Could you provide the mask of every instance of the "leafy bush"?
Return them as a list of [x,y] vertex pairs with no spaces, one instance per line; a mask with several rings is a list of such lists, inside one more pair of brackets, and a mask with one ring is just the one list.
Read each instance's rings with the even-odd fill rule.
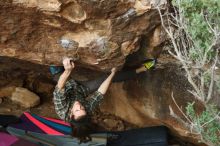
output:
[[220,112],[217,108],[216,106],[210,105],[207,107],[205,111],[204,111],[200,114],[196,114],[195,110],[194,109],[194,103],[188,103],[188,105],[186,108],[186,115],[189,117],[193,124],[192,127],[197,133],[197,134],[201,135],[201,141],[205,141],[215,145],[220,145],[220,137],[219,139],[220,133],[220,125],[219,118]]
[[208,60],[210,60],[213,55],[213,51],[215,50],[209,50],[210,46],[212,46],[213,40],[215,40],[215,33],[214,35],[212,31],[210,31],[210,27],[215,28],[220,27],[220,1],[218,0],[184,0],[186,1],[181,1],[180,5],[181,5],[184,17],[187,23],[187,33],[189,33],[194,43],[194,49],[192,50],[197,50],[197,52],[192,53],[191,56],[193,60],[199,56],[196,54],[201,54],[199,55],[205,54],[205,51],[209,51],[208,54]]
[[210,104],[211,100],[215,94],[214,90],[218,89],[217,90],[218,94],[220,94],[220,78],[217,77],[216,69],[216,65],[220,63],[219,57],[220,43],[220,0],[172,0],[173,9],[161,12],[158,6],[158,10],[161,18],[162,25],[168,36],[170,38],[173,49],[168,52],[178,60],[179,60],[182,66],[186,73],[187,78],[192,87],[192,91],[188,91],[193,94],[196,99],[197,99],[205,105],[205,110],[201,114],[197,114],[197,113],[194,109],[194,103],[189,103],[186,108],[186,112],[185,117],[188,117],[190,119],[189,123],[192,131],[200,136],[200,140],[208,145],[216,146],[220,146],[220,111],[217,107]]

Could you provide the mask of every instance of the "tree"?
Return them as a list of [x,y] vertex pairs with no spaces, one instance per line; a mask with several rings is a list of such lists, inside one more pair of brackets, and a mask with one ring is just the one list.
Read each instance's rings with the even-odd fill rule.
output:
[[182,112],[186,118],[191,128],[191,132],[193,132],[200,136],[200,140],[205,143],[209,145],[220,145],[220,111],[218,107],[212,101],[214,96],[219,95],[220,91],[220,81],[219,76],[216,72],[220,63],[219,57],[220,43],[220,0],[173,0],[172,3],[171,9],[162,10],[161,8],[157,7],[159,13],[161,18],[161,23],[170,40],[172,48],[168,52],[179,61],[185,71],[187,79],[192,86],[192,90],[188,91],[193,94],[196,99],[200,101],[204,104],[205,110],[201,114],[197,114],[194,109],[194,103],[189,103],[186,109],[186,113]]

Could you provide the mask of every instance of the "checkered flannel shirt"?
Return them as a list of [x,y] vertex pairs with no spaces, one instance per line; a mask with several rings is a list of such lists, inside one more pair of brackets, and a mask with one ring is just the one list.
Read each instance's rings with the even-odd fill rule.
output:
[[92,114],[92,113],[98,105],[99,107],[100,102],[103,98],[103,95],[99,92],[97,91],[93,93],[90,97],[86,99],[86,98],[89,95],[88,88],[82,85],[75,81],[76,80],[70,79],[72,80],[67,81],[64,88],[60,90],[56,87],[53,93],[54,96],[53,99],[55,107],[55,110],[58,115],[61,119],[66,121],[69,122],[70,120],[70,113],[72,106],[75,101],[79,101],[85,108],[87,112],[87,114]]

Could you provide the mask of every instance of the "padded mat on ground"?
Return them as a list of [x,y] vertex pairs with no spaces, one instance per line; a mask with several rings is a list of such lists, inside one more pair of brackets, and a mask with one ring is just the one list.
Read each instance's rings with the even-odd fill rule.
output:
[[[54,142],[55,138],[56,139],[58,140],[54,144],[58,146],[64,145],[68,145],[68,143],[76,144],[79,145],[78,143],[79,141],[69,136],[71,132],[71,129],[69,124],[64,122],[64,121],[40,116],[31,113],[25,112],[20,118],[21,122],[16,124],[13,124],[9,125],[7,129],[9,133],[21,137],[25,137],[30,139],[30,132],[32,136],[31,142],[32,140],[33,142],[35,138],[35,141],[41,139],[39,140],[45,141],[45,137],[47,140],[46,144],[47,143]],[[142,128],[130,130],[119,132],[110,132],[96,133],[102,135],[101,142],[92,143],[98,146],[99,145],[105,145],[104,139],[106,139],[106,134],[108,138],[107,143],[108,146],[167,146],[167,132],[166,127],[160,126],[156,127],[152,127]],[[34,138],[33,140],[33,136],[34,134]]]
[[6,133],[0,132],[0,145],[3,146],[37,146],[37,145],[26,140],[18,138],[14,136],[10,135]]
[[0,126],[4,126],[3,127],[13,123],[18,123],[19,122],[19,118],[13,115],[2,115],[1,113],[0,118]]

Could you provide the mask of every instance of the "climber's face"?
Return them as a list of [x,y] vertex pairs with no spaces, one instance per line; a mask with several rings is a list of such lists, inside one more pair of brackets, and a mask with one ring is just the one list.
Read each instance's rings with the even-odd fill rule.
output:
[[76,120],[81,118],[79,117],[82,117],[86,115],[85,107],[78,101],[75,101],[71,110],[71,118],[74,118]]

